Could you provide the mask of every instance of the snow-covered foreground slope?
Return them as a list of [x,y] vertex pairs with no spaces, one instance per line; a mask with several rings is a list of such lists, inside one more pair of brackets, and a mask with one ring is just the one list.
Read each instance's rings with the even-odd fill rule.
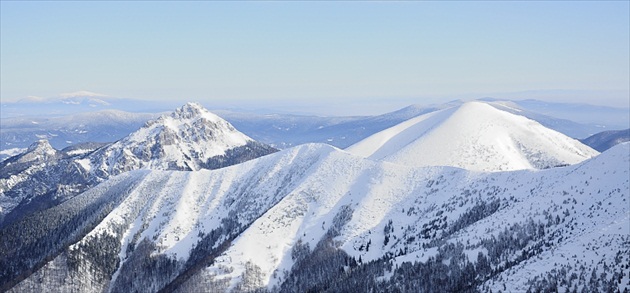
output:
[[[16,258],[20,250],[3,248],[0,260],[2,288],[7,288],[25,278],[11,290],[17,292],[39,291],[54,288],[70,291],[145,291],[210,292],[264,290],[287,292],[322,291],[339,292],[391,291],[412,292],[439,292],[468,290],[517,292],[558,288],[592,291],[630,288],[630,184],[630,144],[622,144],[594,158],[573,166],[543,170],[483,173],[448,167],[411,167],[365,159],[326,145],[311,144],[297,147],[231,167],[210,171],[136,171],[117,176],[72,200],[89,202],[109,190],[118,191],[110,211],[93,208],[96,212],[75,211],[76,216],[101,215],[100,219],[80,223],[87,235],[59,240],[55,243],[76,243],[52,252],[44,250],[43,255]],[[57,213],[50,211],[23,220],[0,231],[0,242],[11,247],[47,247],[46,240],[33,226]],[[49,228],[77,230],[70,221]],[[37,264],[44,265],[30,276],[20,275]],[[64,204],[57,209],[71,208]]]
[[482,102],[468,102],[463,105],[419,116],[377,133],[347,148],[349,152],[372,159],[412,166],[451,166],[480,171],[499,171],[529,169],[541,169],[580,162],[599,153],[575,140],[560,133],[547,128],[532,120],[500,110]]

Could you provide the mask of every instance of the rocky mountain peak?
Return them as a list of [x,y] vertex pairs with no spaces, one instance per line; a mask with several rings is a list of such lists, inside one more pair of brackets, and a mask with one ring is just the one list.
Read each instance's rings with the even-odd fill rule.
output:
[[[232,132],[237,132],[233,126],[228,122],[220,117],[209,111],[201,105],[197,103],[190,102],[175,110],[171,114],[166,114],[154,120],[148,121],[143,128],[149,129],[152,128],[159,128],[161,133],[162,131],[180,133],[186,136],[186,133],[192,134],[198,130],[207,128],[216,129]],[[150,132],[155,134],[157,130]]]
[[169,115],[169,117],[178,120],[188,120],[192,119],[194,120],[202,118],[215,122],[223,121],[223,119],[212,113],[198,103],[193,102],[189,102],[177,109]]
[[189,102],[174,111],[171,116],[174,118],[182,118],[187,119],[200,115],[205,112],[208,112],[204,107],[197,103],[193,102]]
[[273,148],[256,142],[244,134],[235,129],[230,123],[209,111],[197,103],[188,103],[173,112],[148,122],[145,126],[109,147],[103,151],[107,159],[101,158],[97,161],[114,162],[119,162],[115,164],[106,163],[109,174],[118,174],[128,170],[146,168],[154,169],[183,170],[213,169],[233,164],[248,159],[254,158],[274,152]]
[[30,145],[25,153],[20,157],[19,162],[28,162],[38,160],[45,160],[50,157],[57,155],[58,151],[53,148],[48,141],[49,140],[42,139]]
[[27,152],[37,152],[48,153],[55,152],[54,148],[50,145],[49,141],[45,139],[42,139],[32,144],[28,147]]

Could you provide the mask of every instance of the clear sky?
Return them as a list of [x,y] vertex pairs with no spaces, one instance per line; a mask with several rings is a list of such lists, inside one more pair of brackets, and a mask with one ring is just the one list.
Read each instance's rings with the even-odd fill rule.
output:
[[6,102],[29,96],[49,97],[66,92],[87,90],[112,96],[164,100],[274,104],[286,103],[356,105],[368,100],[379,105],[432,102],[462,98],[510,95],[514,98],[528,98],[528,93],[537,93],[550,100],[570,100],[627,107],[629,102],[630,64],[630,1],[601,1],[377,2],[231,2],[68,1],[14,2],[1,1],[0,99]]

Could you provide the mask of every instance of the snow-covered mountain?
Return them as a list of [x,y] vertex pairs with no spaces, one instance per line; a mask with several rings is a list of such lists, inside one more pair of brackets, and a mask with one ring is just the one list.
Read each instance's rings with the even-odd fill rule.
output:
[[584,290],[588,292],[625,290],[630,288],[630,184],[630,144],[626,143],[576,165],[560,168],[483,173],[448,167],[411,167],[365,159],[327,145],[315,144],[303,145],[237,165],[217,170],[185,171],[132,171],[116,176],[56,207],[27,217],[0,230],[0,289],[15,292],[37,292],[51,288],[62,291],[106,292],[228,292],[304,292],[308,291],[341,292],[412,292],[507,291]]
[[623,130],[613,130],[601,132],[581,140],[581,142],[591,147],[596,150],[602,152],[616,145],[621,143],[630,141],[630,129]]
[[[212,110],[248,136],[260,142],[282,149],[305,143],[325,143],[341,148],[345,148],[373,134],[420,115],[463,104],[463,101],[456,100],[444,104],[428,105],[411,105],[393,112],[372,116],[333,117],[281,114],[259,114],[221,110]],[[105,110],[94,112],[92,108],[91,112],[57,117],[24,115],[10,118],[6,115],[0,115],[0,161],[8,157],[21,153],[31,144],[41,139],[47,139],[54,148],[61,149],[73,144],[87,142],[111,142],[122,138],[141,127],[146,121],[157,118],[159,114],[136,113],[113,110]],[[543,125],[573,138],[584,138],[611,127],[605,121],[595,124],[583,124],[565,119],[561,119],[541,114],[526,108],[514,101],[483,99],[496,108],[537,121]],[[116,100],[107,102],[116,104]]]
[[[346,151],[324,144],[307,144],[278,151],[237,131],[231,124],[192,102],[153,121],[115,143],[78,145],[56,151],[45,139],[30,146],[24,153],[0,163],[0,292],[40,292],[54,290],[64,292],[439,292],[511,291],[612,292],[630,289],[630,143],[620,144],[601,154],[530,119],[504,111],[511,103],[453,102],[448,107],[428,108],[413,106],[383,116],[324,119],[270,117],[267,123],[278,131],[296,141],[305,137],[346,143],[391,122],[392,127],[370,137]],[[256,133],[258,118],[243,117]],[[511,113],[525,113],[519,108],[512,108]]]
[[214,169],[237,163],[260,156],[261,152],[267,154],[275,150],[257,142],[237,130],[228,122],[195,103],[189,103],[170,114],[149,122],[142,128],[109,146],[96,152],[90,159],[87,168],[94,166],[106,172],[110,175],[115,175],[130,170],[146,168],[168,170],[185,170]]
[[63,201],[105,180],[111,176],[138,169],[184,170],[215,169],[239,163],[275,152],[274,148],[257,142],[238,131],[227,122],[196,103],[189,103],[170,114],[148,122],[144,126],[117,142],[95,148],[88,146],[67,149],[63,152],[55,151],[46,140],[37,142],[24,153],[6,160],[0,163],[0,226],[7,220],[12,220],[34,210],[39,210]]
[[541,169],[580,162],[598,154],[596,151],[560,133],[547,128],[532,120],[500,110],[482,102],[469,102],[461,105],[415,117],[371,136],[347,148],[349,152],[372,159],[413,166],[451,166],[480,171],[498,171],[528,169]]

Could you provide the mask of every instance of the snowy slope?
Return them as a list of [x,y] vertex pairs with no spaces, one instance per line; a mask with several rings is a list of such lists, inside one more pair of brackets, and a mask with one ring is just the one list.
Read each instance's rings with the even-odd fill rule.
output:
[[[314,249],[330,231],[339,229],[333,244],[355,259],[361,258],[363,262],[374,261],[386,255],[404,251],[403,255],[395,257],[389,261],[399,264],[406,261],[426,261],[429,256],[437,254],[437,249],[422,248],[423,244],[429,244],[436,236],[429,233],[447,234],[440,225],[450,226],[476,203],[497,200],[503,205],[495,214],[464,229],[454,236],[444,238],[474,246],[514,225],[523,225],[530,219],[542,221],[544,214],[555,215],[571,206],[572,212],[562,215],[562,224],[569,218],[572,223],[551,228],[561,240],[552,247],[565,252],[558,256],[545,252],[543,259],[532,259],[504,274],[506,278],[501,282],[490,281],[488,286],[499,288],[498,284],[506,283],[516,291],[525,291],[531,272],[541,273],[558,267],[557,263],[578,264],[592,260],[601,262],[602,257],[588,252],[590,246],[600,247],[609,240],[614,248],[598,253],[612,256],[618,248],[629,249],[630,211],[627,204],[619,204],[628,200],[628,152],[630,144],[603,157],[569,169],[550,170],[543,173],[524,172],[487,174],[469,173],[462,170],[440,167],[409,169],[387,163],[361,161],[336,151],[323,160],[318,170],[299,187],[252,224],[212,266],[204,271],[203,279],[230,279],[229,288],[235,288],[248,274],[248,266],[258,268],[259,282],[269,288],[279,288],[294,264],[296,242]],[[595,188],[584,188],[580,181],[588,177]],[[475,260],[480,249],[474,248],[465,252]],[[345,212],[346,222],[340,228],[334,225]],[[584,254],[588,259],[573,259],[569,252]],[[593,208],[606,206],[606,210],[593,216]],[[608,190],[607,195],[592,197],[595,191]],[[574,232],[572,227],[579,225],[583,227]],[[582,205],[575,210],[577,204],[569,200],[575,200]],[[561,230],[574,236],[560,234]],[[518,273],[518,277],[508,277]],[[613,262],[610,256],[606,261]],[[606,175],[612,171],[614,176]]]
[[541,169],[568,164],[575,164],[598,154],[597,152],[575,140],[547,128],[532,120],[500,110],[481,102],[469,102],[462,105],[422,115],[375,134],[348,148],[348,151],[368,158],[412,166],[452,166],[481,171],[498,171],[528,169]]
[[[542,283],[533,277],[569,279],[568,289],[603,290],[622,276],[616,288],[630,288],[628,264],[630,248],[630,197],[630,144],[623,144],[578,165],[547,170],[482,173],[449,167],[411,167],[365,159],[326,145],[311,144],[297,147],[231,167],[210,171],[152,171],[130,186],[122,201],[79,241],[13,289],[18,292],[51,288],[85,291],[179,290],[183,292],[206,291],[244,291],[262,288],[287,292],[317,290],[343,291],[345,287],[363,291],[367,285],[378,291],[393,290],[402,284],[412,286],[419,280],[408,267],[417,266],[416,270],[435,268],[434,274],[447,274],[457,281],[467,269],[479,277],[464,284],[483,290],[525,291]],[[590,274],[594,269],[597,274],[596,280],[570,279],[571,274]],[[434,290],[461,288],[439,283]],[[111,182],[107,181],[98,187],[104,191]],[[103,265],[98,259],[114,259]],[[93,247],[98,247],[98,257],[94,257]],[[26,221],[15,225],[29,227]]]

